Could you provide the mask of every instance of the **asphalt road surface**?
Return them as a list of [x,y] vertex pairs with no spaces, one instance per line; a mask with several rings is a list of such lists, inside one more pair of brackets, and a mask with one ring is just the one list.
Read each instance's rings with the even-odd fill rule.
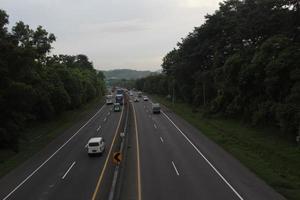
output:
[[[70,199],[74,200],[78,199],[82,200],[89,199],[99,199],[101,195],[96,194],[100,188],[95,189],[97,185],[101,186],[100,176],[104,168],[109,151],[114,137],[117,131],[122,112],[112,112],[112,106],[105,105],[96,110],[79,123],[73,126],[50,144],[43,150],[7,175],[0,180],[0,199],[6,200],[45,200]],[[87,153],[87,143],[90,138],[95,136],[101,136],[105,139],[106,145],[106,150],[102,156],[89,157]],[[104,193],[104,189],[100,192]]]
[[[138,186],[134,188],[129,187],[130,181],[125,180],[126,184],[122,190],[123,194],[131,194],[130,198],[123,195],[121,199],[154,200],[164,200],[168,199],[177,200],[244,200],[278,200],[285,199],[257,177],[234,158],[188,123],[167,109],[163,107],[161,114],[152,114],[151,105],[151,100],[145,102],[141,97],[140,102],[132,102],[133,110],[135,114],[136,122],[136,134],[135,138],[137,146],[136,148],[136,167],[127,167],[125,173],[132,174],[131,168],[135,169],[135,176],[131,175],[131,183]],[[133,190],[137,194],[132,196]]]
[[[121,163],[122,175],[119,180],[120,192],[116,197],[122,200],[226,200],[280,200],[285,199],[276,192],[229,154],[188,123],[164,107],[160,114],[152,114],[151,101],[144,101],[130,102],[130,113],[131,117],[128,137],[127,155]],[[112,153],[123,123],[125,114],[125,105],[121,112],[112,112],[112,106],[103,105],[81,121],[75,124],[29,160],[5,176],[0,181],[0,200],[55,200],[59,199],[86,200],[108,199],[114,166],[111,161]],[[106,141],[106,151],[101,157],[88,157],[86,146],[89,138],[102,135]]]

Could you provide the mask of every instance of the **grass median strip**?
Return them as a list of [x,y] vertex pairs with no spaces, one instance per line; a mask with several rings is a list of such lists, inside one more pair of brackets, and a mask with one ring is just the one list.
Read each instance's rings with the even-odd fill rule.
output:
[[78,122],[82,119],[89,113],[93,112],[97,105],[101,104],[102,100],[101,98],[98,98],[76,110],[68,111],[63,113],[55,119],[45,122],[40,122],[35,124],[30,128],[24,131],[23,135],[27,137],[20,140],[19,149],[18,153],[13,152],[12,150],[4,149],[0,149],[0,178],[21,164],[32,156],[39,151],[48,144],[55,138],[73,125],[73,124]]
[[188,105],[183,103],[177,103],[173,104],[164,98],[157,96],[152,96],[155,100],[165,105],[170,109],[190,123],[204,134],[221,146],[237,158],[246,166],[264,180],[271,186],[288,199],[296,200],[300,198],[300,148],[280,137],[280,134],[278,130],[269,128],[257,128],[251,127],[237,120],[233,120],[221,118],[204,118],[201,112],[193,112],[193,108]]

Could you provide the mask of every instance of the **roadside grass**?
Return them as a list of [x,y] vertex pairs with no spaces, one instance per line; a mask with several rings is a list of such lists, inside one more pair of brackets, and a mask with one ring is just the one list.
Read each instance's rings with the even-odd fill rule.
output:
[[21,164],[32,156],[39,151],[67,129],[73,124],[79,121],[86,115],[94,109],[98,103],[103,101],[100,97],[93,100],[92,101],[76,110],[66,111],[56,118],[50,121],[44,122],[38,122],[33,125],[27,129],[21,134],[27,137],[20,139],[19,147],[19,151],[20,152],[16,153],[11,150],[5,149],[0,149],[0,178]]
[[165,98],[158,96],[151,96],[157,101],[166,106],[198,129],[204,134],[221,146],[235,157],[242,163],[261,178],[272,187],[288,199],[295,200],[300,200],[300,148],[280,136],[279,130],[270,128],[256,128],[245,124],[240,121],[231,119],[226,119],[219,117],[214,117],[208,118],[203,116],[201,112],[193,112],[191,106],[183,103],[177,103],[173,104]]

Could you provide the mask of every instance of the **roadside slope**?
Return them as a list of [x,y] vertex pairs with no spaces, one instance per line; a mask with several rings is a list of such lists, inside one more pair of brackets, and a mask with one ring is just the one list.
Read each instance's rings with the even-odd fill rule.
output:
[[44,122],[39,122],[35,124],[30,128],[26,130],[26,138],[22,138],[20,142],[20,147],[18,153],[6,149],[0,150],[0,178],[4,176],[12,170],[16,168],[28,159],[37,153],[48,144],[49,144],[56,138],[68,130],[75,130],[81,124],[88,119],[103,105],[102,98],[96,98],[96,99],[76,110],[68,111],[65,112],[56,118],[50,121]]

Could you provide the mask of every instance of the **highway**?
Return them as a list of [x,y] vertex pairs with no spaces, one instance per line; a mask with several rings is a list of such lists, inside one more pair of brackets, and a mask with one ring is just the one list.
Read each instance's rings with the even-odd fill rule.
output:
[[[214,200],[218,199],[239,200],[253,199],[258,200],[280,200],[284,198],[276,192],[246,168],[238,161],[220,147],[208,139],[200,132],[168,109],[163,107],[161,114],[152,114],[151,101],[145,101],[141,100],[140,102],[132,102],[133,110],[136,116],[136,138],[138,147],[137,150],[137,163],[135,181],[131,184],[137,184],[135,198],[130,199],[145,200],[163,200],[167,199],[178,200],[186,199],[193,200]],[[125,187],[123,191],[126,194],[130,193]],[[128,168],[126,173],[130,173],[130,168]],[[120,199],[129,199],[129,198],[124,197]]]
[[[123,106],[122,112],[112,112],[112,106],[99,104],[95,110],[78,123],[76,123],[33,157],[5,176],[0,179],[0,200],[51,200],[61,199],[84,200],[106,200],[111,189],[112,177],[115,167],[112,163],[112,154],[115,150],[114,146],[124,125],[125,112],[129,111],[130,115],[128,134],[127,155],[121,163],[122,178],[117,179],[120,193],[114,199],[129,200],[165,200],[169,199],[176,200],[249,200],[281,200],[285,199],[229,154],[184,120],[165,107],[160,114],[152,114],[151,101],[132,102],[132,96],[127,109]],[[86,148],[87,142],[93,136],[102,136],[106,141],[106,151],[101,157],[88,157]]]
[[[117,134],[123,112],[112,112],[112,106],[103,105],[102,107],[98,108],[79,124],[76,124],[56,139],[49,145],[35,156],[7,175],[0,180],[0,199],[6,200],[15,200],[26,199],[30,200],[63,199],[97,199],[101,196],[105,196],[109,189],[104,187],[99,178],[104,168],[114,136]],[[87,154],[87,143],[90,137],[101,136],[105,138],[106,142],[106,151],[101,157],[89,157]],[[96,195],[100,189],[102,189],[102,195]],[[96,188],[98,183],[103,188]]]

